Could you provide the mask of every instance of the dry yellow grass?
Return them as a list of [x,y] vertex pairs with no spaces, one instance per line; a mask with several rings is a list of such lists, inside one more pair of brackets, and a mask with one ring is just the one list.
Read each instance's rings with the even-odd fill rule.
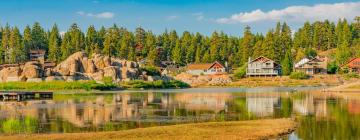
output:
[[0,137],[0,140],[45,140],[62,140],[66,139],[73,140],[92,140],[115,139],[133,139],[150,140],[155,139],[159,140],[179,139],[183,140],[208,139],[224,139],[228,140],[235,139],[262,139],[275,138],[291,132],[295,129],[296,123],[290,119],[268,119],[264,120],[239,121],[227,122],[212,122],[206,123],[188,124],[143,128],[122,131],[102,132],[78,133],[52,134],[45,134],[23,135],[6,136]]

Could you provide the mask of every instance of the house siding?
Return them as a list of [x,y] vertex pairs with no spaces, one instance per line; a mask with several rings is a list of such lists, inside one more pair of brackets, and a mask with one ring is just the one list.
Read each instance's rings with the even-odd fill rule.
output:
[[259,61],[252,61],[248,62],[248,65],[246,75],[249,76],[276,76],[281,74],[281,69],[277,68],[275,62],[271,60],[265,62]]

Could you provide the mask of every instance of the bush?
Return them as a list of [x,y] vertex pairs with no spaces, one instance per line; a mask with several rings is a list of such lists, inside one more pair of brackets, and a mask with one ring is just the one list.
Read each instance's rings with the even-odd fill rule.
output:
[[327,68],[327,73],[332,74],[334,74],[338,71],[339,67],[336,63],[335,60],[334,62],[328,63]]
[[183,82],[176,80],[172,80],[168,82],[166,82],[162,80],[158,80],[153,82],[139,80],[135,80],[133,81],[125,82],[121,84],[123,87],[128,88],[142,88],[147,89],[152,88],[156,89],[157,88],[185,88],[190,87],[189,85]]
[[352,72],[348,73],[343,75],[345,79],[348,79],[346,80],[353,78],[360,78],[359,74]]
[[291,78],[289,79],[308,79],[309,77],[309,75],[308,75],[303,72],[292,72],[289,77]]
[[245,77],[246,76],[246,72],[247,66],[246,64],[242,66],[235,71],[234,76],[235,79],[240,79]]
[[51,82],[10,82],[0,83],[0,90],[79,90],[77,89],[91,90],[95,89],[96,90],[109,90],[117,87],[116,85],[112,84],[103,84],[97,83],[94,81],[76,81],[72,82],[60,81],[53,81]]
[[148,74],[147,75],[153,76],[157,76],[161,75],[159,70],[155,67],[151,66],[148,66],[140,68],[141,73],[143,71],[144,71]]

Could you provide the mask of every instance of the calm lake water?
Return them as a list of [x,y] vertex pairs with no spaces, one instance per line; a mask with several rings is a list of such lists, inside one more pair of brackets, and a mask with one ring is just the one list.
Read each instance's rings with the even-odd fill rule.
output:
[[249,120],[265,118],[296,118],[300,124],[296,131],[284,139],[305,139],[336,139],[341,140],[360,139],[360,101],[340,99],[324,95],[323,96],[308,94],[309,90],[318,88],[312,88],[205,88],[166,90],[143,91],[124,91],[117,93],[67,94],[56,94],[52,100],[37,100],[18,102],[0,102],[0,130],[1,134],[35,133],[53,133],[86,132],[121,130],[154,126],[199,122],[218,121]]

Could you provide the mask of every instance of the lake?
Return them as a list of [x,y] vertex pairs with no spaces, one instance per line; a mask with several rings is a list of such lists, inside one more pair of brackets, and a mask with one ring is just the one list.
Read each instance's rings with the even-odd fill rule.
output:
[[356,100],[335,98],[327,95],[328,94],[320,95],[309,94],[310,90],[325,88],[323,87],[317,87],[275,88],[204,88],[138,91],[126,91],[102,93],[76,94],[54,94],[54,98],[50,100],[31,100],[19,102],[4,101],[0,101],[0,131],[2,135],[7,134],[40,133],[61,133],[84,132],[107,131],[122,130],[163,125],[168,125],[199,122],[220,121],[250,120],[266,118],[295,118],[299,123],[299,127],[291,134],[283,138],[292,140],[303,139],[360,139],[360,101]]

